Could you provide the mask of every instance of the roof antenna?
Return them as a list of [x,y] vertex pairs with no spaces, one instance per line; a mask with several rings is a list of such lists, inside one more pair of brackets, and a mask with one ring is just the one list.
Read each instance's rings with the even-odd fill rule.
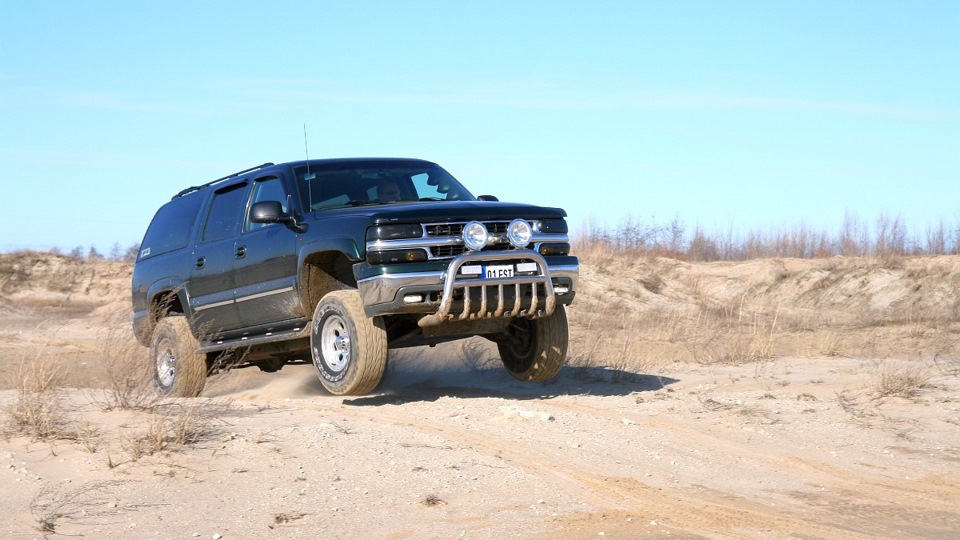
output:
[[307,184],[308,197],[307,206],[309,207],[313,204],[312,191],[312,186],[313,182],[310,176],[310,169],[309,154],[307,142],[307,135],[306,124],[304,121],[303,125],[304,141],[305,153],[307,162],[306,167],[306,171],[304,178]]
[[[309,162],[309,153],[307,143],[307,136],[306,125],[305,123],[303,124],[304,142],[306,158]],[[309,168],[309,163],[308,166]]]

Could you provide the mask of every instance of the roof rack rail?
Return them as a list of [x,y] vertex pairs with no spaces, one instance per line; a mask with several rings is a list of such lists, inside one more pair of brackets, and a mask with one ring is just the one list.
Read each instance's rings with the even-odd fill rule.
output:
[[198,186],[189,187],[176,194],[172,199],[176,199],[194,191],[198,191],[213,184],[235,177],[245,173],[257,170],[266,167],[274,165],[271,161],[266,163],[242,170]]

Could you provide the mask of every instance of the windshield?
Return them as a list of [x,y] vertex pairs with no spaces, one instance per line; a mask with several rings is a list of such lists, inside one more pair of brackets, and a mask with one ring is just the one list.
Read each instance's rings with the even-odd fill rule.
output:
[[399,161],[358,161],[337,163],[313,163],[294,168],[298,189],[306,211],[371,204],[390,204],[400,202],[423,201],[471,201],[476,200],[457,180],[437,165],[421,162]]

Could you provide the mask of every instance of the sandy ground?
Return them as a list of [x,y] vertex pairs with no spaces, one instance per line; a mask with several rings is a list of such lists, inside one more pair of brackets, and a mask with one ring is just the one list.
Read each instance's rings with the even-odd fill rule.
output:
[[[371,396],[342,398],[324,394],[309,364],[289,365],[274,375],[243,367],[213,377],[202,398],[167,404],[166,411],[196,411],[206,426],[196,442],[136,456],[130,442],[149,430],[156,413],[102,409],[103,395],[93,388],[61,390],[67,417],[92,435],[81,440],[34,441],[15,432],[0,440],[0,538],[83,536],[87,538],[307,538],[958,538],[960,528],[960,376],[930,363],[927,381],[912,398],[878,396],[878,378],[910,359],[837,356],[781,356],[736,364],[676,362],[636,371],[574,364],[549,383],[521,384],[496,368],[465,361],[461,348],[449,346],[395,353],[383,385]],[[114,291],[45,299],[7,288],[0,302],[0,369],[8,378],[17,363],[49,355],[72,360],[72,382],[101,378],[96,359],[117,320],[108,306],[124,302],[124,268],[117,267],[87,281],[115,282]],[[18,400],[16,390],[2,390],[0,404],[9,410]],[[720,281],[723,267],[709,270]],[[41,531],[44,521],[55,531]]]

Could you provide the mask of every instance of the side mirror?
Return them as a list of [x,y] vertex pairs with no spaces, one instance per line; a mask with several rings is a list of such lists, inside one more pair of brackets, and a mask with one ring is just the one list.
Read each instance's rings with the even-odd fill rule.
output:
[[292,221],[292,217],[283,211],[281,203],[277,201],[263,201],[255,203],[251,208],[250,213],[250,221],[256,223],[286,223]]
[[490,195],[481,195],[477,197],[478,202],[479,201],[485,201],[498,202],[499,200],[496,196]]

